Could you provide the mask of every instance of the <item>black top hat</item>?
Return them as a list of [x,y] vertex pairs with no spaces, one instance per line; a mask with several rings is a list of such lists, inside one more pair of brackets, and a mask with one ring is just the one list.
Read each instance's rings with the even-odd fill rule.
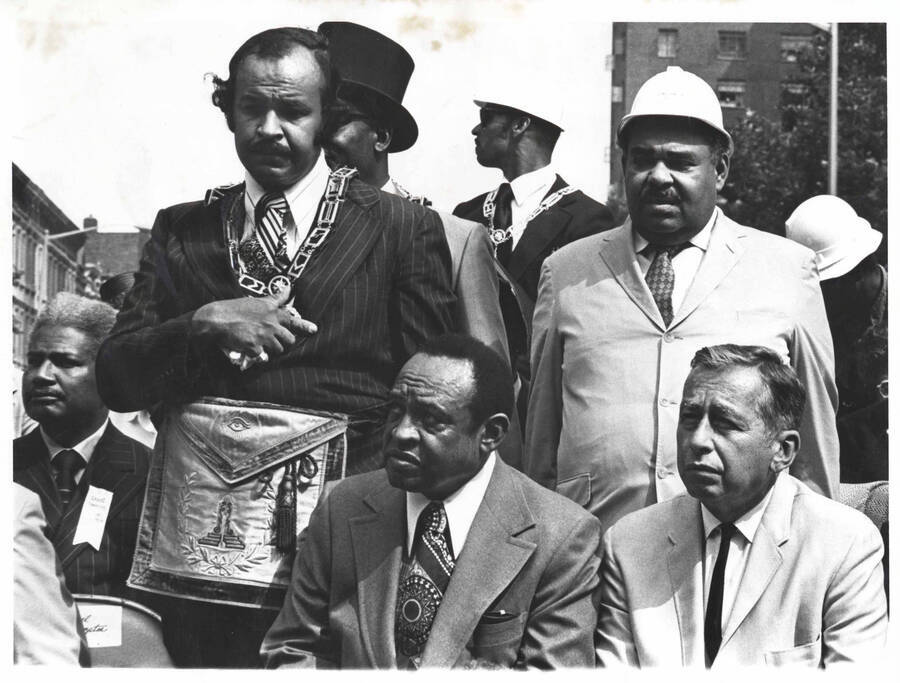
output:
[[318,28],[319,32],[327,37],[332,61],[340,77],[338,96],[352,99],[353,91],[357,89],[376,96],[394,131],[388,152],[399,152],[410,148],[416,141],[419,130],[414,119],[401,103],[414,67],[413,59],[402,46],[378,32],[361,25],[349,22],[324,22]]

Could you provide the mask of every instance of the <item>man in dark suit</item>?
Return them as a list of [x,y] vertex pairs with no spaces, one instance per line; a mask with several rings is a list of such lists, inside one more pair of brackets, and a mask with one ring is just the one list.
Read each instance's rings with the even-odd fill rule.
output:
[[[151,452],[144,445],[123,435],[108,421],[108,411],[97,393],[94,371],[97,348],[114,323],[115,311],[109,305],[68,293],[59,293],[38,316],[31,333],[22,388],[25,409],[40,427],[13,442],[13,480],[38,494],[48,523],[47,534],[61,562],[69,592],[118,596],[143,601],[124,585],[131,567]],[[99,497],[112,496],[104,523],[94,526],[86,542],[75,536],[85,503]]]
[[[329,52],[340,77],[338,101],[324,148],[325,157],[330,167],[351,166],[359,170],[359,178],[368,184],[428,207],[431,203],[423,196],[412,194],[389,174],[390,155],[411,148],[419,135],[415,117],[401,104],[414,67],[413,59],[401,45],[369,27],[349,22],[327,22],[319,25],[319,31],[329,39]],[[498,273],[487,232],[482,224],[438,211],[450,251],[452,263],[451,284],[458,301],[455,310],[455,330],[477,338],[506,357],[509,351],[499,300]],[[504,441],[499,454],[509,465],[521,462],[521,430],[517,424]]]
[[453,211],[454,215],[480,222],[488,227],[498,260],[508,273],[508,278],[501,279],[501,304],[513,364],[523,385],[520,391],[519,413],[524,418],[528,390],[531,317],[537,293],[541,267],[545,258],[566,244],[613,227],[613,216],[605,206],[571,186],[556,173],[551,163],[552,153],[561,132],[561,110],[557,103],[534,97],[534,91],[500,93],[489,99],[474,101],[480,107],[480,122],[473,129],[476,157],[480,165],[501,169],[505,180],[498,188],[460,204]]
[[[449,285],[450,254],[437,216],[416,205],[366,185],[346,171],[328,172],[319,147],[336,88],[325,38],[315,32],[296,28],[269,29],[248,39],[230,59],[228,80],[216,79],[213,98],[234,134],[236,151],[247,172],[244,184],[210,193],[207,201],[177,205],[159,212],[132,288],[97,362],[98,388],[112,410],[141,410],[161,401],[169,406],[204,396],[274,403],[313,410],[338,412],[349,415],[347,473],[379,468],[379,437],[393,376],[423,340],[451,329],[454,298]],[[261,610],[197,605],[183,618],[186,636],[201,634],[199,665],[254,665],[261,639],[272,618]]]
[[559,495],[546,491],[497,458],[495,451],[507,432],[513,401],[509,369],[497,354],[469,336],[447,335],[430,341],[402,368],[391,393],[392,406],[384,433],[385,470],[342,480],[319,504],[302,536],[292,575],[292,584],[280,614],[263,642],[262,655],[267,665],[352,668],[487,667],[549,668],[593,665],[594,591],[597,585],[599,522]]

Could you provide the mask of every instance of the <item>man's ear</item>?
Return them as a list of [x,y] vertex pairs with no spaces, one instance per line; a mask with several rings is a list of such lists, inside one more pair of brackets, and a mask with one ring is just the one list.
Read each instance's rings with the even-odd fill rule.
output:
[[798,430],[783,430],[774,437],[773,448],[777,448],[777,452],[773,456],[770,467],[775,474],[783,470],[788,469],[794,460],[800,448],[800,436]]
[[721,191],[724,187],[727,179],[730,167],[730,151],[726,151],[721,154],[715,168],[716,172],[716,187],[717,191]]
[[512,119],[510,126],[513,137],[519,137],[524,134],[531,124],[531,118],[528,116],[520,116]]
[[375,151],[381,153],[386,152],[390,145],[393,138],[393,132],[391,129],[378,127],[376,130],[376,140],[374,146]]
[[482,427],[480,441],[480,447],[484,452],[489,453],[497,449],[505,437],[509,429],[510,423],[509,417],[503,413],[498,413],[489,417],[484,423]]

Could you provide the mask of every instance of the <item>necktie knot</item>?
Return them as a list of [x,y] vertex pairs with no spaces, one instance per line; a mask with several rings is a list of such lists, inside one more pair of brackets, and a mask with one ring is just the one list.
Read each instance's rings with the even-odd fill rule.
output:
[[736,526],[731,523],[721,523],[718,527],[721,536],[720,551],[721,553],[721,546],[730,542],[737,530]]
[[443,503],[432,501],[426,507],[420,515],[421,522],[420,525],[421,529],[420,534],[424,535],[427,534],[436,537],[444,535],[447,525],[447,521],[446,512]]
[[263,195],[256,204],[255,211],[255,221],[258,225],[270,210],[274,211],[283,216],[287,208],[287,201],[283,193],[279,192],[271,192]]

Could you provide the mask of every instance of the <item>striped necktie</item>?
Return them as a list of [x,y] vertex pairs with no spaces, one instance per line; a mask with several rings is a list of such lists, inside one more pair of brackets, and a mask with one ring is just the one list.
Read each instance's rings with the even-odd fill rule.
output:
[[272,192],[264,195],[260,198],[255,207],[255,222],[258,241],[266,255],[273,264],[287,266],[286,239],[284,224],[285,216],[289,210],[287,200],[282,192]]
[[408,657],[411,666],[415,668],[428,639],[433,621],[455,565],[455,561],[449,539],[446,512],[442,503],[431,501],[419,516],[410,565],[404,567],[399,586],[395,618],[395,632],[398,661]]

